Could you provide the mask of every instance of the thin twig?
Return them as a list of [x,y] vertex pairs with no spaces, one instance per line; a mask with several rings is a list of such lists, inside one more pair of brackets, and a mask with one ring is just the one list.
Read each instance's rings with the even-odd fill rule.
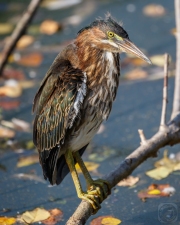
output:
[[171,118],[172,120],[180,111],[180,0],[175,0],[175,11],[176,29],[176,44],[176,66],[175,83],[173,104],[173,108]]
[[[167,134],[165,136],[165,132],[159,131],[150,139],[149,138],[147,143],[139,147],[128,156],[116,169],[106,176],[102,178],[106,180],[107,180],[112,188],[113,187],[120,181],[125,178],[132,173],[134,169],[148,158],[149,158],[155,154],[161,148],[167,145],[171,146],[175,144],[180,143],[180,114],[178,114],[178,116],[172,121],[170,121],[167,125],[169,129]],[[87,220],[91,215],[92,211],[92,207],[89,202],[83,201],[82,201],[74,213],[71,217],[67,222],[66,225],[84,225]]]
[[0,75],[1,77],[4,68],[7,62],[8,58],[15,47],[17,42],[23,34],[25,31],[29,22],[30,22],[34,15],[39,5],[42,0],[31,0],[31,1],[26,11],[23,15],[22,17],[18,23],[12,34],[10,38],[6,43],[3,50],[0,65]]
[[147,143],[146,137],[145,136],[143,130],[139,129],[138,128],[138,132],[140,137],[141,143],[140,144],[142,145]]
[[166,52],[165,56],[164,71],[164,79],[163,94],[162,108],[161,119],[160,126],[160,130],[164,129],[166,126],[166,111],[168,99],[167,91],[168,85],[168,68],[169,60],[169,56]]

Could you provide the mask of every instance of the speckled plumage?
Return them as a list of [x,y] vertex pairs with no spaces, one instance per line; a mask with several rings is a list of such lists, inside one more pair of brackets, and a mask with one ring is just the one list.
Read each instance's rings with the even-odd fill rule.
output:
[[[125,30],[110,17],[103,20],[97,20],[87,27],[81,30],[74,42],[66,47],[56,58],[42,82],[38,92],[35,97],[33,110],[36,114],[34,122],[34,133],[33,138],[39,152],[40,160],[43,170],[45,179],[49,179],[51,184],[60,183],[69,171],[65,159],[64,155],[67,150],[74,152],[77,151],[82,155],[86,147],[94,136],[102,122],[107,119],[111,110],[113,101],[114,101],[119,83],[120,67],[119,54],[122,50],[121,46],[119,47],[118,42],[122,40],[127,42],[127,48],[129,48],[129,38]],[[117,40],[111,38],[106,35],[109,30],[119,35]]]

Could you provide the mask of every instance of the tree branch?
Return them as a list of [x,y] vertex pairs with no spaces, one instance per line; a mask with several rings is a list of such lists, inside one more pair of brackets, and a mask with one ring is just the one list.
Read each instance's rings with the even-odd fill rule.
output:
[[31,0],[31,1],[26,11],[19,22],[18,23],[12,34],[10,38],[6,43],[3,50],[2,55],[1,61],[0,64],[0,75],[1,77],[4,68],[7,62],[8,58],[15,47],[17,42],[23,34],[25,31],[29,22],[30,22],[34,15],[39,5],[42,0]]
[[[180,143],[180,114],[178,114],[175,119],[171,121],[167,124],[168,130],[168,132],[163,131],[159,130],[152,138],[148,140],[134,151],[113,171],[103,178],[104,179],[108,181],[112,189],[119,181],[125,178],[132,173],[134,169],[148,158],[153,157],[155,153],[156,154],[159,149],[167,145],[171,146],[175,144]],[[88,202],[82,201],[72,216],[67,222],[66,225],[73,225],[71,224],[81,225],[85,224],[86,220],[91,216],[92,212],[92,207]]]
[[176,44],[177,42],[176,51],[176,66],[175,83],[174,97],[173,104],[173,108],[172,112],[171,119],[175,117],[180,111],[180,0],[175,0],[175,11],[176,29]]

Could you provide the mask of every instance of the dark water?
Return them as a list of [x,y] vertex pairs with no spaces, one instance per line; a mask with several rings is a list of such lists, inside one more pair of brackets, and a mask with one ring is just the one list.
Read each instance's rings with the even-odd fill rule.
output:
[[[59,21],[67,21],[66,18],[73,15],[79,16],[81,22],[76,25],[68,25],[60,32],[52,36],[40,34],[36,34],[37,42],[40,43],[42,49],[46,46],[51,46],[53,50],[43,52],[44,56],[44,60],[41,67],[35,68],[29,68],[13,65],[17,68],[23,70],[27,78],[29,78],[29,72],[33,70],[37,75],[35,79],[37,85],[33,88],[24,90],[23,94],[20,98],[21,104],[18,109],[7,111],[3,110],[3,119],[8,120],[14,117],[30,122],[34,119],[31,112],[33,97],[38,87],[40,81],[49,67],[57,53],[53,47],[65,41],[72,40],[80,29],[91,22],[99,16],[103,17],[109,11],[117,20],[121,20],[132,41],[138,46],[146,51],[148,55],[161,54],[168,52],[175,61],[175,38],[170,34],[170,30],[175,27],[174,16],[174,8],[173,1],[164,0],[155,2],[163,5],[167,11],[166,16],[154,18],[144,16],[142,10],[144,6],[154,2],[149,0],[125,1],[105,1],[85,1],[76,6],[61,10],[50,11],[43,8],[40,8],[32,23],[37,24],[45,19],[50,18]],[[133,82],[124,82],[120,83],[119,91],[110,116],[108,120],[104,125],[105,129],[103,133],[99,134],[94,138],[92,146],[89,150],[91,153],[97,150],[100,156],[105,148],[110,156],[102,162],[98,172],[103,175],[115,168],[121,161],[139,145],[140,140],[137,129],[143,129],[147,138],[149,138],[158,130],[161,112],[162,92],[163,81],[161,80]],[[17,168],[16,164],[20,155],[25,155],[32,154],[32,151],[26,151],[20,154],[7,150],[0,154],[0,163],[6,167],[6,171],[0,170],[0,210],[3,208],[10,209],[10,212],[4,213],[0,213],[3,216],[16,216],[16,214],[42,206],[47,209],[59,207],[64,213],[64,221],[58,224],[65,224],[65,222],[72,214],[80,202],[76,195],[73,183],[69,174],[60,186],[50,187],[48,183],[34,181],[15,179],[13,175],[19,173],[34,173],[42,178],[42,172],[39,164],[35,164],[27,167]],[[134,188],[130,189],[129,188],[117,187],[110,197],[102,204],[102,209],[86,223],[89,224],[92,218],[102,215],[111,215],[122,220],[122,224],[131,225],[141,225],[160,224],[158,217],[158,206],[164,202],[175,203],[179,206],[180,205],[178,188],[180,184],[178,175],[173,174],[164,180],[158,181],[153,180],[147,177],[144,172],[153,168],[153,163],[158,159],[149,159],[136,169],[133,174],[138,175],[141,179],[140,183]],[[149,186],[150,184],[155,182],[159,184],[168,183],[176,189],[174,196],[168,198],[148,199],[145,203],[138,199],[137,192]],[[26,7],[25,1],[8,1],[0,1],[2,22],[9,20],[12,14],[17,15],[21,13]],[[173,94],[174,82],[174,78],[170,78],[168,91],[169,91],[168,119],[170,117]],[[28,134],[17,133],[16,137],[17,141],[30,140],[32,135]],[[173,148],[167,147],[169,151],[175,152],[179,151],[179,145]],[[133,5],[135,8],[135,12],[128,12],[127,8]],[[19,4],[18,8],[13,10],[14,5]],[[88,161],[88,153],[83,157]],[[162,149],[159,154],[159,159],[162,155]],[[11,4],[11,8],[8,8],[8,4]],[[179,224],[180,222],[176,222],[172,224]]]

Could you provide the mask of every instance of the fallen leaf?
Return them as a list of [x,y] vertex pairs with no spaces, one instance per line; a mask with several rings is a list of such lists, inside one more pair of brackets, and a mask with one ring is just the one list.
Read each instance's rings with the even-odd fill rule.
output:
[[57,0],[50,1],[48,0],[44,0],[41,5],[42,6],[50,10],[55,10],[65,8],[70,7],[77,4],[81,2],[83,0],[72,0],[74,1],[70,0],[72,1],[62,0],[61,1]]
[[33,80],[26,80],[22,81],[19,81],[19,85],[24,89],[27,89],[33,87],[35,84]]
[[138,193],[138,197],[142,199],[150,198],[165,197],[171,196],[175,191],[174,187],[173,187],[168,184],[151,184],[147,189],[143,190]]
[[125,74],[125,78],[129,80],[133,80],[142,79],[146,78],[148,75],[147,71],[143,70],[139,68],[135,68],[137,69],[132,70],[129,72]]
[[0,138],[13,138],[15,136],[15,132],[7,128],[0,126]]
[[13,100],[15,101],[0,101],[0,107],[6,110],[9,110],[14,109],[19,107],[20,103],[18,100]]
[[15,98],[20,96],[22,93],[22,89],[18,82],[16,80],[12,79],[6,81],[4,86],[0,87],[0,95],[4,96],[13,97]]
[[155,190],[151,190],[147,192],[148,194],[153,195],[158,195],[162,192],[158,189],[153,189]]
[[[92,171],[96,170],[99,166],[99,164],[98,163],[90,162],[85,161],[84,163],[86,167],[88,170],[88,171]],[[77,162],[75,166],[78,173],[82,173],[81,168],[80,170],[79,163],[78,165]]]
[[24,180],[33,180],[38,182],[45,183],[44,179],[43,179],[40,177],[34,174],[30,174],[21,173],[17,174],[14,174],[13,177]]
[[157,168],[156,168],[152,170],[146,172],[146,176],[147,175],[152,178],[158,180],[160,180],[167,177],[173,170],[171,168],[167,168],[167,167],[162,166]]
[[10,33],[13,29],[13,25],[8,23],[0,23],[0,34],[2,35]]
[[132,186],[136,184],[139,180],[139,177],[128,176],[126,179],[124,179],[117,184],[119,186]]
[[147,66],[147,62],[146,62],[143,60],[139,58],[137,58],[130,56],[132,57],[128,57],[124,59],[123,60],[121,64],[122,64],[122,67],[128,66],[130,64],[134,66]]
[[107,218],[103,218],[101,222],[101,224],[106,225],[117,225],[121,223],[122,221],[116,218],[110,217],[105,217]]
[[166,10],[165,9],[162,5],[156,4],[150,4],[148,5],[143,8],[143,12],[146,16],[155,17],[164,16],[166,14]]
[[4,69],[2,76],[4,79],[11,79],[20,80],[24,80],[25,78],[25,76],[23,72],[19,70],[17,70],[10,68],[6,68],[8,69]]
[[42,62],[43,58],[42,54],[38,53],[30,53],[30,54],[22,56],[23,57],[17,58],[14,59],[16,63],[20,64],[19,65],[36,67],[40,65]]
[[90,222],[90,225],[101,225],[102,223],[101,222],[104,218],[108,218],[113,216],[107,215],[105,216],[100,216],[94,219]]
[[16,222],[16,218],[10,217],[0,217],[0,225],[11,225],[15,223]]
[[18,160],[17,165],[18,169],[20,167],[28,166],[36,163],[39,163],[39,158],[38,154],[36,154],[35,155],[20,157]]
[[[164,67],[165,59],[164,55],[153,55],[155,56],[150,57],[150,59],[153,65],[158,65],[156,66]],[[171,58],[169,58],[169,63],[171,60]]]
[[48,35],[51,35],[55,33],[61,29],[62,27],[59,23],[53,20],[45,20],[45,22],[44,20],[40,26],[40,32]]
[[46,210],[41,208],[37,208],[31,211],[27,211],[21,215],[20,219],[25,222],[29,224],[37,222],[42,221],[50,217],[50,215],[49,211]]
[[13,117],[12,122],[14,125],[14,129],[21,131],[28,132],[30,132],[30,124],[28,122],[15,118],[14,119]]
[[56,208],[54,209],[48,210],[50,214],[50,217],[45,220],[42,221],[43,224],[49,225],[53,225],[57,223],[62,220],[63,214],[63,213],[60,209]]
[[20,49],[24,48],[28,46],[34,42],[34,37],[33,37],[29,35],[23,35],[19,40],[16,45],[17,48]]

